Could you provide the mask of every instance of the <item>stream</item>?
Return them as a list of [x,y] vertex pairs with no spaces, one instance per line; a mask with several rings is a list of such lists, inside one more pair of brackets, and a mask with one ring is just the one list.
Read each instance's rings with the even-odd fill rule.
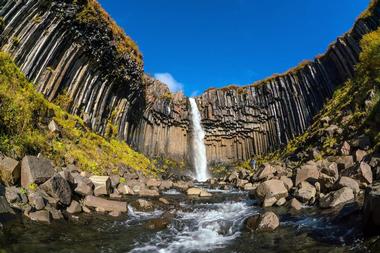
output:
[[[92,252],[112,253],[117,252],[160,252],[164,253],[181,252],[211,252],[224,253],[237,252],[241,253],[252,252],[370,252],[362,238],[356,217],[358,217],[355,207],[348,207],[338,212],[322,212],[312,208],[306,208],[300,213],[293,214],[284,207],[272,208],[280,217],[280,227],[272,233],[253,233],[244,228],[244,222],[247,217],[263,211],[254,200],[250,200],[246,192],[234,190],[223,190],[207,189],[207,185],[199,185],[205,188],[213,194],[213,198],[190,198],[174,189],[164,193],[164,197],[176,204],[166,209],[161,206],[150,212],[140,212],[129,206],[129,213],[116,219],[106,215],[82,214],[77,218],[71,218],[67,221],[54,221],[51,225],[38,224],[20,216],[4,223],[0,238],[1,252],[36,252],[40,253],[51,252]],[[156,229],[148,228],[147,224],[162,217],[169,217],[167,227],[163,229]]]

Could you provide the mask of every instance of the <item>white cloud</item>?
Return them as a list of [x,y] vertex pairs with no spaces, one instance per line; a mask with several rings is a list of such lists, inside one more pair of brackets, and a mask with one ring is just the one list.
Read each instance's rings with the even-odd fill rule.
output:
[[156,73],[155,75],[154,73],[154,78],[168,85],[169,88],[171,92],[175,92],[182,91],[183,89],[183,84],[174,79],[174,77],[169,73]]

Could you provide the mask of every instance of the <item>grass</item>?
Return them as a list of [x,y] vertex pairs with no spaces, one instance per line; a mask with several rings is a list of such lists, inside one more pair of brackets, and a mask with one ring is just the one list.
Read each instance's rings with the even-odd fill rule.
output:
[[80,7],[80,11],[76,14],[76,20],[80,23],[88,25],[95,25],[100,26],[105,23],[110,30],[114,41],[116,42],[116,46],[118,53],[123,54],[127,54],[131,55],[134,60],[138,63],[142,65],[142,55],[137,45],[130,37],[126,35],[123,29],[118,26],[115,22],[109,15],[100,5],[96,0],[74,0],[74,4]]
[[[108,170],[117,170],[121,167],[127,167],[134,170],[139,170],[146,174],[155,174],[159,171],[148,158],[132,149],[124,142],[112,137],[106,139],[88,129],[80,118],[69,114],[59,106],[46,100],[43,96],[36,91],[34,85],[30,83],[6,53],[0,52],[0,152],[20,160],[26,154],[36,155],[41,152],[44,156],[53,160],[57,166],[62,166],[68,161],[74,160],[81,169],[89,171],[95,174],[103,174]],[[61,128],[60,134],[55,134],[48,131],[47,124],[53,119]],[[64,95],[56,101],[63,107],[68,103],[68,99]]]

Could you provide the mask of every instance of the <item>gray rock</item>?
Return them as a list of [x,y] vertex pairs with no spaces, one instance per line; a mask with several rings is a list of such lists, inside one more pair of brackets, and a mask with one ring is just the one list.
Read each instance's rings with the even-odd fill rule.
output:
[[139,196],[146,197],[153,197],[158,196],[160,195],[158,191],[159,190],[149,189],[140,189],[139,194]]
[[67,209],[67,212],[71,214],[73,214],[80,213],[82,211],[82,207],[81,207],[80,203],[74,200],[73,200],[70,205]]
[[135,208],[136,210],[141,211],[147,212],[148,211],[152,211],[154,210],[154,206],[153,203],[144,199],[137,199],[137,200],[131,203],[131,206]]
[[361,162],[359,167],[361,175],[365,182],[369,184],[372,184],[373,180],[373,176],[371,167],[366,163],[365,162]]
[[11,203],[20,202],[21,200],[21,198],[19,194],[19,189],[13,186],[11,187],[6,187],[5,190],[5,196],[8,202]]
[[358,194],[360,190],[359,185],[359,183],[355,180],[349,177],[342,176],[340,180],[339,179],[338,185],[340,188],[347,187],[352,189],[354,193],[354,194]]
[[29,203],[29,204],[37,210],[41,210],[45,208],[45,202],[43,197],[42,196],[39,192],[33,192],[28,195]]
[[41,184],[43,183],[53,176],[54,176],[55,172],[51,163],[49,160],[43,158],[39,158],[32,156],[25,156],[22,161],[21,166],[21,183],[22,187],[27,188],[31,183]]
[[320,200],[320,207],[325,208],[333,208],[345,203],[350,202],[354,200],[354,194],[352,189],[347,187],[344,187],[339,190],[334,192],[331,192],[322,198]]
[[261,215],[255,215],[247,219],[246,223],[246,227],[252,231],[263,232],[271,232],[275,230],[279,225],[280,224],[278,216],[275,213],[271,212],[267,212]]
[[51,216],[49,212],[50,211],[45,210],[42,210],[38,211],[29,213],[29,218],[34,221],[41,222],[50,223],[51,221]]
[[290,200],[290,204],[289,202],[290,208],[291,208],[297,211],[301,210],[302,209],[302,205],[296,198],[292,198],[294,199]]
[[0,215],[3,214],[15,214],[13,210],[10,206],[5,197],[4,196],[0,196]]
[[92,187],[90,186],[86,183],[82,181],[80,181],[77,185],[75,189],[74,190],[76,193],[82,196],[92,195],[93,193]]
[[300,183],[299,187],[295,193],[296,198],[300,200],[301,202],[306,203],[315,198],[316,192],[316,190],[314,186],[309,183],[305,181]]
[[317,166],[315,165],[309,164],[307,164],[298,169],[296,173],[295,186],[298,186],[298,184],[304,181],[309,180],[318,180],[320,175],[320,173]]
[[94,185],[95,186],[94,193],[95,196],[108,195],[110,194],[111,186],[111,181],[109,177],[107,176],[91,176],[90,179]]
[[58,133],[60,132],[60,128],[57,123],[53,120],[52,119],[48,125],[48,128],[50,132],[54,133]]
[[127,203],[125,202],[109,200],[104,199],[99,197],[91,196],[86,196],[84,201],[84,205],[88,207],[97,208],[106,211],[113,212],[111,211],[127,212]]
[[70,186],[66,180],[58,174],[56,174],[43,184],[39,187],[42,189],[53,198],[57,199],[61,203],[64,205],[69,205],[71,202],[71,198],[72,194]]
[[263,202],[266,198],[268,203],[268,199],[275,198],[276,200],[273,204],[278,200],[280,199],[288,196],[288,191],[285,186],[283,182],[280,180],[273,179],[264,182],[259,185],[256,190],[256,194],[258,198]]

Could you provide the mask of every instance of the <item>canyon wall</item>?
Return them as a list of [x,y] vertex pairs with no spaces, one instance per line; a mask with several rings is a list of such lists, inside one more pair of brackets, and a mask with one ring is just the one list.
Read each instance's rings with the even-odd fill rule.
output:
[[[190,155],[191,133],[190,111],[188,99],[181,94],[171,94],[166,85],[144,74],[141,55],[127,36],[122,35],[94,0],[0,0],[0,48],[11,55],[30,80],[36,82],[36,88],[50,100],[59,100],[63,97],[69,100],[67,110],[82,117],[90,127],[101,134],[108,135],[112,126],[116,126],[118,137],[125,140],[132,146],[150,156],[163,156],[178,160],[189,160]],[[207,154],[209,162],[230,162],[249,159],[252,155],[266,153],[284,144],[307,128],[326,100],[331,97],[335,88],[353,75],[360,51],[359,42],[363,35],[376,29],[380,22],[379,2],[375,0],[367,15],[358,20],[351,31],[339,38],[331,45],[325,54],[288,72],[245,87],[228,87],[220,89],[210,89],[195,99],[201,112],[206,135]],[[120,50],[120,41],[124,42],[124,50]]]

